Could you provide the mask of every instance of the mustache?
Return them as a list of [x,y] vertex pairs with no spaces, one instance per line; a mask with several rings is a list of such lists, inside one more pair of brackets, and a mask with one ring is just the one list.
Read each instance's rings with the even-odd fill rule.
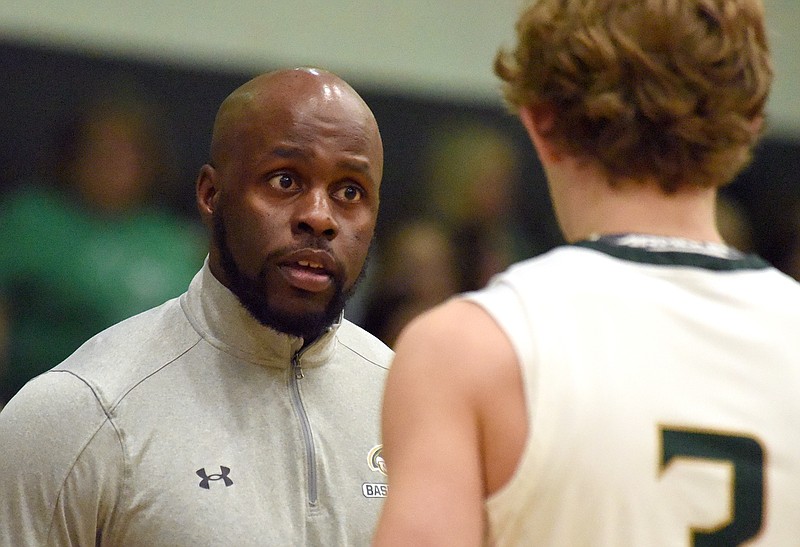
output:
[[325,238],[319,238],[311,237],[276,249],[267,254],[259,271],[259,278],[263,280],[270,265],[278,264],[296,253],[309,250],[325,252],[331,259],[334,265],[334,270],[327,272],[332,275],[336,283],[343,284],[344,280],[345,265],[333,250],[329,241]]
[[322,251],[327,253],[336,259],[330,241],[324,237],[307,236],[301,240],[294,242],[290,245],[285,246],[278,249],[269,254],[270,257],[274,255],[288,255],[294,252],[300,251],[308,249]]

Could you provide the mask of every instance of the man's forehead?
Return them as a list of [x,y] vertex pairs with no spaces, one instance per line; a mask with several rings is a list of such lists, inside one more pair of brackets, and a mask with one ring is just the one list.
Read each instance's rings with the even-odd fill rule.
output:
[[325,93],[331,94],[330,90],[315,89],[307,86],[300,88],[286,87],[251,89],[242,90],[228,99],[223,107],[222,118],[226,123],[239,123],[250,126],[250,122],[268,122],[272,120],[280,121],[297,115],[315,108],[325,102]]
[[324,121],[337,132],[343,131],[353,137],[352,133],[356,134],[357,140],[375,141],[380,146],[380,137],[375,120],[368,106],[348,84],[332,74],[309,69],[293,69],[262,75],[244,84],[228,96],[221,106],[216,119],[212,147],[212,157],[215,150],[221,153],[247,134],[258,139],[265,131],[294,128],[300,131],[304,120]]

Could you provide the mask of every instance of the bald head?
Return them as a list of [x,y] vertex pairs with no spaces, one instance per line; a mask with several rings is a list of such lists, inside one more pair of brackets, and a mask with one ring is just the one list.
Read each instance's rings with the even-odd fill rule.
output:
[[231,159],[236,148],[242,141],[241,136],[259,128],[273,117],[323,107],[339,111],[363,126],[381,148],[381,162],[382,149],[379,131],[373,114],[368,106],[351,86],[335,74],[316,68],[301,67],[277,70],[257,76],[233,91],[221,104],[214,122],[211,146],[211,160],[214,165],[220,165]]
[[374,233],[379,206],[384,152],[375,118],[363,99],[339,77],[318,69],[300,68],[272,72],[256,77],[235,90],[221,105],[214,124],[210,163],[202,166],[196,182],[197,205],[202,218],[212,233],[208,264],[213,274],[238,297],[243,306],[262,324],[311,341],[338,318],[362,271]]

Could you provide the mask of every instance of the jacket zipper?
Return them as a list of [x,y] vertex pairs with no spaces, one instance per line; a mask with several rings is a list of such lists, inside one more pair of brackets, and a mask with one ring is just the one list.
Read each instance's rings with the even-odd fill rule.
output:
[[302,402],[299,387],[299,380],[303,379],[304,375],[300,363],[300,350],[292,358],[292,368],[289,378],[289,383],[292,405],[299,420],[301,426],[305,448],[305,453],[308,471],[307,479],[308,487],[307,493],[309,505],[314,508],[318,504],[316,458],[316,454],[313,439],[312,429],[305,409]]

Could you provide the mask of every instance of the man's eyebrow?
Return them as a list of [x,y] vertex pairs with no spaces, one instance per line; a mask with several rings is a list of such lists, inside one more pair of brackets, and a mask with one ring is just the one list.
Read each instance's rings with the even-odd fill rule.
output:
[[[307,159],[311,157],[310,153],[302,147],[297,147],[291,146],[282,145],[273,147],[269,154],[286,159]],[[368,160],[349,159],[337,161],[337,166],[344,170],[367,174],[370,170],[370,164]]]
[[369,162],[365,160],[361,161],[351,160],[342,160],[337,163],[337,166],[345,170],[353,171],[366,174],[369,174],[370,168]]
[[270,154],[278,157],[285,158],[306,158],[310,155],[300,147],[284,146],[275,146],[270,152]]

